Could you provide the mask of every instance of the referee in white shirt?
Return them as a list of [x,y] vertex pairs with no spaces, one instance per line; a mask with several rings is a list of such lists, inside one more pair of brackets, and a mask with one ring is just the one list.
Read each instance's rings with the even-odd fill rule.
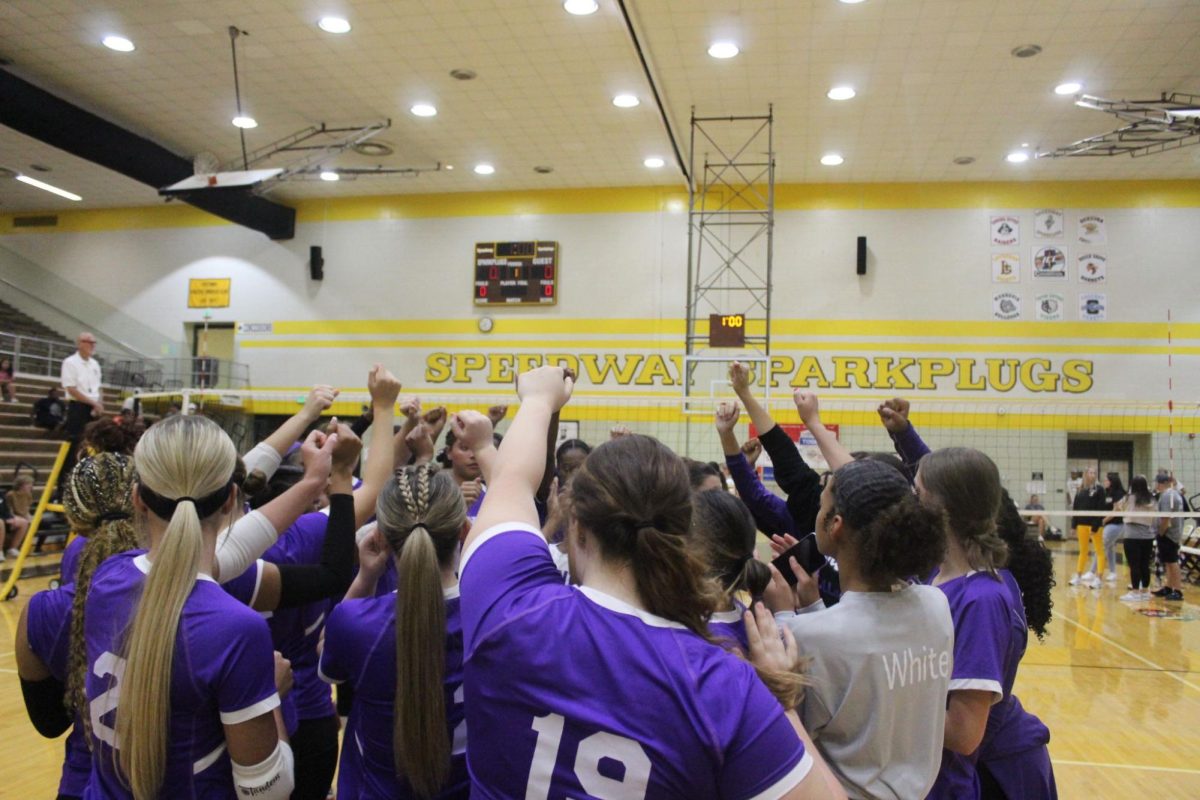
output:
[[73,466],[77,448],[85,427],[92,419],[99,417],[105,412],[101,401],[101,365],[92,357],[98,341],[92,333],[84,332],[77,337],[77,352],[63,360],[61,368],[61,384],[69,399],[64,430],[72,445],[64,465],[64,473]]

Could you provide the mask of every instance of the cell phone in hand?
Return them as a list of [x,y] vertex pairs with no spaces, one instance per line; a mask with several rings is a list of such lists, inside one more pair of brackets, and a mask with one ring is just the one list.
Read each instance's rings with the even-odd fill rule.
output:
[[814,533],[810,533],[800,539],[797,544],[793,546],[774,559],[770,562],[782,575],[789,585],[797,584],[797,578],[790,565],[789,560],[794,557],[802,569],[810,575],[814,574],[827,563],[825,557],[819,552]]

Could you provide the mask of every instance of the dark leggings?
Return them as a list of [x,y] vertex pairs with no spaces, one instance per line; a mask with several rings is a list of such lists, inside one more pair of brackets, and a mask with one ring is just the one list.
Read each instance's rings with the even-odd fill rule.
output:
[[338,719],[335,715],[323,718],[301,720],[291,739],[291,745],[294,755],[294,790],[291,796],[292,800],[325,800],[331,786],[337,763],[338,751]]
[[1150,567],[1152,556],[1153,540],[1147,539],[1127,539],[1123,541],[1125,555],[1130,571],[1131,583],[1134,590],[1148,589],[1150,584]]

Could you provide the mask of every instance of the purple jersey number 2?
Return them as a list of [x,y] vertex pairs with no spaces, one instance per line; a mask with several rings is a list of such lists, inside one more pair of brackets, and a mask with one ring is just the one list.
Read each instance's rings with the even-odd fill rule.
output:
[[[641,745],[634,740],[606,732],[597,732],[579,742],[574,768],[575,775],[584,791],[598,800],[619,800],[623,798],[645,798],[651,770],[651,762]],[[551,713],[546,716],[534,718],[532,724],[537,738],[525,800],[544,800],[548,797],[566,719],[560,715]],[[606,758],[621,763],[626,770],[622,781],[599,774],[599,762]]]

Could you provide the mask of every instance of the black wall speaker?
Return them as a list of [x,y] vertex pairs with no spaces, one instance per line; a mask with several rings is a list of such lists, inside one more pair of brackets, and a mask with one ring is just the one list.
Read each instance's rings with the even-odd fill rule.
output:
[[310,276],[312,280],[323,280],[323,271],[324,261],[322,253],[322,248],[319,246],[310,246]]
[[859,276],[867,274],[867,239],[864,235],[857,237],[857,267],[856,271]]

